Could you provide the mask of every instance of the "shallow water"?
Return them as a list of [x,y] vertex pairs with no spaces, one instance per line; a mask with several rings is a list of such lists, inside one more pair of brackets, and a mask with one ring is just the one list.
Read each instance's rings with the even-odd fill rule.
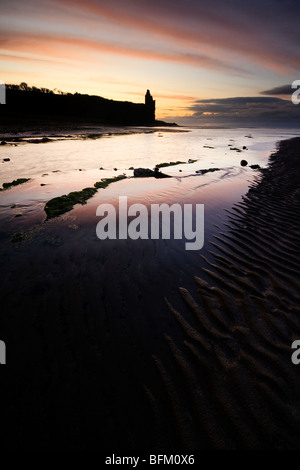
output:
[[[114,244],[96,239],[96,227],[99,220],[95,213],[99,204],[109,203],[117,207],[120,196],[127,196],[128,204],[141,203],[148,207],[153,203],[204,204],[204,247],[198,252],[209,257],[210,242],[228,217],[226,212],[247,193],[249,186],[260,180],[261,172],[240,165],[240,159],[246,159],[249,164],[257,164],[266,168],[270,153],[275,150],[277,141],[296,135],[296,131],[274,130],[238,129],[223,130],[179,129],[185,132],[176,132],[172,129],[141,133],[100,138],[95,140],[74,138],[38,144],[22,143],[15,146],[8,145],[0,146],[1,156],[10,158],[9,162],[2,163],[0,175],[2,183],[22,177],[32,178],[29,182],[0,192],[0,234],[2,242],[1,253],[14,256],[15,250],[37,250],[44,251],[44,244],[78,244],[85,238],[98,250],[108,250],[114,257],[114,250],[109,251]],[[116,176],[124,172],[129,178],[112,184],[105,189],[101,189],[83,205],[78,204],[70,211],[45,223],[46,215],[44,209],[46,202],[55,197],[90,186],[104,177]],[[189,158],[197,162],[167,167],[160,170],[174,177],[165,179],[143,178],[134,178],[129,166],[152,168],[158,163],[178,160],[188,162]],[[176,256],[188,271],[194,254],[185,250],[185,240],[164,240],[163,244],[170,260]],[[23,243],[10,243],[14,236],[20,232],[27,234]],[[202,174],[195,171],[209,168],[219,168],[219,170]],[[245,145],[248,149],[238,152],[230,149],[229,145],[241,149]],[[150,244],[142,240],[142,245],[146,247]],[[133,250],[138,241],[132,241]],[[117,246],[124,246],[117,239]]]
[[[277,141],[300,134],[296,131],[274,130],[251,130],[251,134],[248,129],[196,129],[190,130],[181,128],[187,132],[171,132],[164,130],[155,133],[149,132],[128,135],[110,136],[106,135],[97,139],[52,140],[52,142],[36,144],[28,143],[0,146],[0,159],[10,158],[10,162],[3,163],[0,167],[0,183],[21,177],[32,178],[40,178],[44,173],[62,172],[71,176],[76,180],[76,172],[93,170],[98,178],[104,175],[98,172],[102,166],[105,170],[104,176],[114,174],[114,167],[120,172],[127,171],[129,167],[142,167],[153,168],[155,164],[163,162],[197,160],[192,166],[176,166],[176,168],[168,168],[168,173],[172,174],[180,169],[189,172],[201,168],[234,166],[239,165],[240,159],[244,158],[251,164],[265,165],[269,154],[273,149]],[[229,145],[239,148],[246,146],[248,150],[238,153],[231,149]],[[87,179],[82,175],[77,175],[78,181]]]
[[[249,165],[258,164],[263,167],[267,165],[269,155],[275,148],[277,141],[297,135],[297,130],[221,129],[176,129],[183,132],[174,132],[174,129],[163,129],[153,132],[146,129],[135,129],[135,133],[127,135],[111,136],[104,134],[101,138],[95,139],[66,139],[37,144],[30,143],[8,144],[0,147],[0,184],[20,178],[31,178],[30,182],[1,193],[0,198],[1,209],[6,209],[15,204],[25,208],[44,203],[54,197],[91,186],[102,178],[124,174],[134,176],[130,167],[153,168],[157,163],[196,160],[195,163],[172,166],[160,170],[168,174],[180,178],[196,174],[196,170],[219,167],[222,171],[201,176],[193,186],[195,190],[200,186],[204,187],[208,183],[220,181],[224,178],[236,179],[231,190],[233,198],[240,197],[236,177],[241,175],[240,161],[245,158]],[[246,167],[247,179],[252,180],[255,172]],[[247,149],[240,152],[230,149],[230,147],[242,149],[244,145]],[[10,158],[9,162],[3,162],[3,158]]]

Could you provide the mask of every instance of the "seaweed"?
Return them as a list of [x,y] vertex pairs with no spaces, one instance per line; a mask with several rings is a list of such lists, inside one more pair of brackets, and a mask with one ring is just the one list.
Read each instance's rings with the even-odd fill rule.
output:
[[98,190],[94,187],[90,187],[82,189],[84,190],[72,192],[67,195],[63,195],[50,200],[46,204],[44,209],[47,215],[46,221],[52,218],[60,215],[71,210],[75,204],[85,204],[87,200],[93,196]]
[[210,169],[205,169],[197,170],[196,173],[201,173],[202,175],[206,173],[211,172],[220,171],[220,168],[208,168]]
[[156,164],[155,167],[157,168],[161,168],[171,166],[182,164],[184,164],[187,162],[179,161],[175,161],[177,162],[172,162],[166,163],[168,162]]
[[46,204],[44,209],[47,216],[46,220],[56,217],[65,213],[73,209],[73,206],[77,204],[86,204],[86,201],[90,198],[96,193],[99,188],[105,188],[111,183],[125,178],[127,177],[123,175],[112,178],[107,178],[95,183],[93,187],[87,187],[80,191],[71,192],[67,195],[63,195],[50,200]]
[[30,178],[20,178],[16,180],[11,181],[13,182],[3,183],[3,188],[0,188],[1,191],[9,188],[15,186],[22,184],[30,180]]
[[95,183],[94,186],[94,187],[98,189],[101,188],[106,188],[110,183],[118,181],[126,178],[126,176],[124,175],[120,175],[112,178],[104,178],[100,181]]
[[25,232],[17,232],[12,236],[11,241],[13,243],[17,243],[22,241],[26,239],[26,235]]

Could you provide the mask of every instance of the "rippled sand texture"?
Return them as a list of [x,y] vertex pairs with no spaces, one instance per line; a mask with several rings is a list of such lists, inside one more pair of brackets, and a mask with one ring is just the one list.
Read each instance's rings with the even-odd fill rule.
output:
[[[162,357],[154,358],[168,402],[168,411],[173,424],[178,444],[186,448],[251,449],[291,449],[300,447],[299,427],[300,423],[300,367],[291,362],[291,343],[300,337],[299,245],[300,227],[300,189],[299,184],[300,154],[300,139],[281,142],[278,153],[272,156],[270,168],[265,170],[261,180],[229,213],[230,221],[226,231],[217,236],[212,248],[213,260],[206,260],[207,264],[203,269],[210,279],[209,283],[201,279],[201,271],[196,279],[198,294],[195,298],[182,286],[180,291],[185,303],[193,316],[188,322],[176,306],[169,304],[170,310],[182,329],[183,336],[180,342],[174,340],[167,332],[165,337],[173,358],[174,368],[166,369]],[[153,408],[153,414],[157,417],[158,441],[163,443],[165,436],[160,424],[159,400],[148,390],[148,396]]]
[[[262,170],[260,179],[252,186],[244,199],[230,210],[227,227],[216,229],[213,244],[207,239],[201,252],[187,252],[172,240],[148,240],[144,241],[111,240],[102,245],[95,235],[95,220],[81,208],[67,214],[65,220],[46,223],[44,232],[27,244],[12,244],[2,235],[5,248],[2,252],[0,267],[2,290],[0,332],[7,345],[7,366],[1,369],[2,422],[5,435],[2,442],[5,448],[46,449],[97,449],[116,453],[136,450],[180,452],[207,449],[298,449],[300,445],[300,367],[291,363],[292,341],[300,339],[299,278],[300,192],[299,188],[300,138],[282,142],[268,169]],[[120,189],[126,181],[115,184]]]

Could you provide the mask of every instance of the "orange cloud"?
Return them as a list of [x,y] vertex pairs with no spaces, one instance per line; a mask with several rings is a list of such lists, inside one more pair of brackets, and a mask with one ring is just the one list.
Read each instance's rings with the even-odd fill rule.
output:
[[234,72],[244,73],[242,68],[235,66],[226,64],[226,62],[203,55],[189,52],[161,52],[147,49],[142,49],[137,46],[130,47],[126,45],[109,43],[102,41],[96,41],[72,37],[56,36],[54,37],[41,34],[25,34],[16,33],[4,36],[3,33],[0,37],[0,45],[11,51],[32,53],[41,56],[46,56],[58,58],[85,60],[89,60],[86,54],[89,51],[107,54],[115,54],[129,56],[133,58],[148,60],[179,63],[209,69],[228,70]]
[[218,8],[214,11],[209,7],[203,7],[189,2],[189,9],[185,8],[184,4],[180,5],[176,2],[161,1],[159,5],[153,3],[137,2],[133,0],[126,2],[119,0],[103,0],[99,2],[91,0],[65,0],[65,4],[82,9],[95,17],[104,17],[110,21],[133,30],[137,30],[170,39],[183,46],[190,46],[195,50],[211,52],[211,64],[208,58],[203,57],[202,65],[192,52],[187,54],[190,61],[204,67],[213,67],[214,62],[220,64],[227,65],[228,70],[242,70],[235,63],[238,59],[232,55],[237,54],[243,63],[249,62],[285,75],[292,70],[299,70],[299,56],[293,48],[285,47],[280,41],[276,41],[278,32],[269,27],[270,22],[264,22],[263,27],[255,28],[260,18],[252,14],[256,22],[251,22],[251,15],[240,15],[235,18],[235,11],[223,6],[226,14],[222,14],[222,3],[217,1]]

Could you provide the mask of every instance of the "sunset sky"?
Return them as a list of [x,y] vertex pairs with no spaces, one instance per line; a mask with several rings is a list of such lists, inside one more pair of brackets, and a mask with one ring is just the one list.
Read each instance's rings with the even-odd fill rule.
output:
[[292,125],[300,122],[300,107],[291,103],[291,83],[300,78],[300,49],[299,2],[295,0],[252,0],[246,3],[239,0],[108,0],[0,0],[1,11],[0,24],[0,80],[6,83],[26,82],[31,85],[66,91],[93,94],[113,99],[142,102],[146,89],[150,89],[157,103],[157,118],[186,124],[212,125],[242,123],[251,125],[268,123]]

